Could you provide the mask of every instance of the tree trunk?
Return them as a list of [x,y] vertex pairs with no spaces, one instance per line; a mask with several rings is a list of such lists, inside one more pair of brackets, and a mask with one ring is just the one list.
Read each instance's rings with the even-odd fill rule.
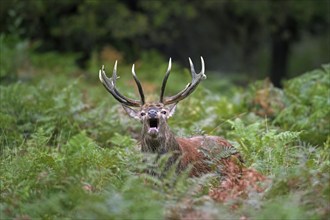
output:
[[286,39],[283,39],[281,31],[280,33],[277,33],[272,36],[271,55],[271,60],[270,79],[274,86],[281,88],[282,86],[281,82],[286,75],[287,74],[287,70],[290,45],[290,41]]

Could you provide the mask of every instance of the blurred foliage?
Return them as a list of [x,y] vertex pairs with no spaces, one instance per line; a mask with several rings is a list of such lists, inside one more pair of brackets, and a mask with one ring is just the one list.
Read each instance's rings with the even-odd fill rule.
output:
[[0,34],[0,44],[1,52],[0,67],[1,65],[0,72],[0,81],[3,83],[17,80],[18,76],[18,72],[20,68],[24,68],[24,66],[26,70],[27,65],[26,65],[28,61],[27,56],[29,48],[28,45],[28,41],[20,41],[20,38],[14,35],[7,36],[3,34]]
[[286,82],[284,89],[289,103],[285,109],[279,113],[274,122],[280,124],[284,129],[300,131],[303,131],[302,136],[304,139],[311,143],[321,145],[326,141],[330,132],[330,99],[329,95],[330,81],[330,65],[328,64],[321,69],[317,69],[307,73],[298,78],[292,79]]
[[245,97],[245,103],[247,108],[262,117],[270,117],[272,119],[272,124],[279,126],[286,130],[298,131],[301,132],[301,138],[304,140],[317,145],[322,145],[329,138],[328,135],[330,132],[330,99],[329,95],[330,81],[330,68],[328,63],[327,65],[323,65],[321,69],[316,69],[306,73],[299,77],[289,80],[285,82],[283,90],[275,88],[270,84],[268,80],[256,82],[249,87],[249,91]]
[[[312,1],[308,0],[302,0],[298,2],[294,0],[284,1],[267,0],[258,2],[237,0],[205,1],[201,5],[200,1],[154,1],[144,0],[130,1],[126,0],[96,1],[85,0],[81,1],[50,0],[46,1],[34,0],[25,1],[17,0],[6,0],[1,2],[0,15],[0,32],[39,42],[38,51],[61,51],[77,53],[77,61],[80,66],[86,68],[86,63],[95,51],[102,51],[105,47],[110,46],[121,52],[126,61],[131,62],[142,57],[143,50],[156,49],[167,56],[171,56],[182,63],[186,61],[187,56],[196,57],[203,55],[208,62],[209,69],[243,73],[255,76],[265,75],[270,72],[269,67],[272,55],[271,46],[271,39],[276,35],[279,41],[294,43],[293,54],[299,59],[303,58],[306,62],[296,65],[295,58],[290,60],[293,64],[288,67],[292,74],[298,74],[307,68],[316,67],[329,60],[329,44],[321,40],[329,37],[329,2],[325,0]],[[296,43],[301,39],[305,39],[306,35],[309,40],[300,46]],[[317,55],[310,56],[310,46]],[[300,49],[299,54],[295,51]]]
[[[197,218],[262,219],[272,218],[281,219],[328,219],[330,215],[328,206],[330,191],[330,146],[329,123],[329,69],[327,65],[286,82],[283,90],[274,88],[268,81],[255,82],[246,89],[236,86],[229,81],[211,77],[203,82],[190,98],[179,104],[174,116],[169,122],[172,129],[177,135],[190,136],[196,134],[222,135],[231,141],[243,155],[246,165],[255,169],[267,176],[271,183],[264,193],[250,193],[246,198],[239,198],[239,204],[234,210],[232,204],[236,202],[217,203],[208,196],[209,189],[216,184],[214,173],[196,178],[188,178],[188,172],[177,175],[174,169],[164,174],[164,167],[167,155],[155,162],[155,155],[141,154],[137,142],[141,125],[127,116],[122,109],[97,81],[98,60],[90,61],[90,69],[94,74],[82,72],[74,65],[75,54],[60,54],[53,52],[40,55],[27,46],[24,57],[29,61],[24,65],[15,65],[17,51],[9,51],[1,64],[2,76],[15,77],[8,80],[1,80],[0,91],[0,153],[0,192],[0,218],[31,219],[35,218],[52,219],[63,218],[152,219],[193,217]],[[167,61],[155,51],[144,52],[142,58],[137,61],[137,73],[145,87],[149,87],[148,94],[158,94],[160,82],[167,67]],[[166,94],[171,95],[181,89],[189,80],[189,71],[176,64],[169,79],[170,83]],[[119,89],[129,96],[136,96],[136,91],[131,84],[130,67],[121,60],[118,70],[120,76]],[[13,39],[13,49],[23,43]],[[149,174],[146,169],[161,175],[155,176]],[[2,43],[10,38],[1,38]]]

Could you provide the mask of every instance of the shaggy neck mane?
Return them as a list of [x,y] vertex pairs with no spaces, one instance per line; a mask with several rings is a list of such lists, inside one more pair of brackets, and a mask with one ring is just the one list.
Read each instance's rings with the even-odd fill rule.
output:
[[181,154],[181,150],[179,145],[174,135],[170,130],[166,123],[160,128],[164,131],[160,131],[157,138],[152,138],[146,134],[143,128],[142,133],[141,148],[142,152],[155,153],[159,154],[163,154],[171,152],[176,152]]

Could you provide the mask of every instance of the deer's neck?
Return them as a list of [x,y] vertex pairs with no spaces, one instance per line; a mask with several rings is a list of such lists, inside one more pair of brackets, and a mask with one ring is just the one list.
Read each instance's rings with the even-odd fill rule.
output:
[[176,139],[174,134],[170,131],[169,126],[168,128],[167,124],[162,128],[161,128],[157,137],[155,138],[150,137],[143,129],[142,133],[142,137],[141,146],[142,152],[156,153],[160,154],[171,153],[177,153],[181,154],[181,150],[179,144]]

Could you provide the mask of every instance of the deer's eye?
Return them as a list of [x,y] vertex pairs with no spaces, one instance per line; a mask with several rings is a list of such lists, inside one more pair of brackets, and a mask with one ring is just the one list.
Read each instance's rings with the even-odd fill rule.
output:
[[161,113],[165,115],[166,114],[168,113],[164,110],[162,110]]
[[140,115],[141,116],[145,116],[147,114],[145,112],[141,112]]

